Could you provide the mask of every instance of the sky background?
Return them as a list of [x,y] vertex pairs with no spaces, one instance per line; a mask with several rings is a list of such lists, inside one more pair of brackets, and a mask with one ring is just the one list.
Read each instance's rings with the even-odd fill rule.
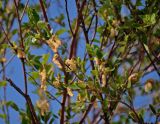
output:
[[[19,59],[15,56],[14,57],[10,63],[6,66],[7,77],[11,78],[22,90],[24,90],[24,86],[22,72],[21,63]],[[25,104],[25,99],[15,91],[12,87],[8,85],[7,88],[7,100],[10,101],[14,101],[19,107],[20,108],[24,108]],[[52,4],[48,11],[47,10],[48,17],[55,18],[53,17],[58,16],[59,12],[62,13],[66,14],[64,10],[64,8],[62,12],[62,8],[58,8],[56,4],[55,5],[54,0],[51,0]],[[139,96],[135,99],[134,104],[135,105],[137,109],[138,108],[144,105],[144,103],[149,102],[151,102],[151,98],[142,96]],[[11,124],[20,124],[19,113],[14,110],[10,108],[9,110],[10,116]],[[73,1],[75,0],[68,0],[68,5],[69,11],[71,18],[71,20],[76,17],[76,9],[75,4]],[[42,54],[50,52],[45,45],[41,48],[37,49],[32,49],[32,53],[36,55],[42,55]],[[147,79],[152,78],[159,80],[160,80],[156,72],[154,72],[152,73],[147,75],[142,78],[140,82],[144,83]],[[84,51],[85,47],[85,46],[83,41],[81,41],[79,45],[79,49],[78,56],[83,56],[84,54],[85,53],[81,52],[80,51]],[[53,105],[52,103],[51,109],[56,112],[56,115],[59,108],[58,102],[57,104],[55,101]],[[31,97],[33,103],[34,105],[36,101],[39,97],[36,95],[32,94]],[[124,7],[121,12],[124,16],[128,15],[129,13],[129,11]],[[29,93],[31,94],[35,89],[35,87],[31,85],[29,85]],[[13,54],[8,49],[7,55],[7,59],[9,59],[11,58]],[[3,90],[4,89],[0,88],[0,99],[4,98],[3,97]],[[30,0],[29,5],[39,2],[36,0]],[[55,29],[58,30],[59,28],[59,26],[55,27],[56,26],[51,25],[54,31]],[[13,28],[14,28],[18,27],[17,20],[14,24]],[[25,15],[23,21],[27,23],[28,19]],[[17,40],[17,36],[16,36],[11,40],[15,41]],[[4,122],[0,117],[0,124],[3,124]],[[65,1],[63,0],[61,1],[63,1],[61,5],[65,5],[63,2]],[[56,124],[60,122],[55,122]],[[1,77],[3,75],[1,74],[0,74]],[[0,69],[1,71],[1,67],[0,65]],[[51,23],[49,24],[54,24],[52,23]],[[1,110],[0,113],[2,112]],[[24,1],[26,0],[22,0]]]

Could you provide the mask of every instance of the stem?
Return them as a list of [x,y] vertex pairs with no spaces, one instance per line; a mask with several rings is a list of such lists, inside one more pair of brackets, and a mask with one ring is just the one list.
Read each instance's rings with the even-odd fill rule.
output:
[[151,63],[155,69],[156,71],[160,78],[160,73],[154,62],[146,49],[143,43],[141,42],[140,42],[142,46],[148,57]]
[[73,32],[70,21],[70,18],[68,10],[68,4],[67,0],[65,0],[65,5],[67,17],[70,30],[72,34],[72,37],[74,35]]
[[[21,19],[19,15],[18,8],[18,4],[17,6],[16,0],[14,0],[15,8],[16,8],[16,12],[18,20],[19,28],[19,33],[21,41],[20,43],[22,43],[20,45],[24,53],[24,48],[25,50],[24,45],[23,38],[22,34],[23,34],[21,26]],[[25,91],[26,96],[28,93],[28,86],[27,83],[28,85],[27,80],[26,73],[24,72],[26,72],[24,58],[21,58],[21,60],[22,66],[24,79]],[[27,4],[26,3],[26,5],[27,5]]]
[[83,14],[81,14],[83,10],[86,3],[86,0],[84,0],[82,3],[81,7],[79,6],[79,2],[76,1],[77,9],[78,16],[76,21],[76,25],[74,29],[73,35],[71,43],[70,54],[69,55],[69,59],[71,59],[71,58],[76,56],[76,50],[77,40],[77,36],[79,29],[80,25],[79,27],[80,23],[81,19],[80,19],[82,15]]
[[68,90],[64,89],[63,95],[62,104],[61,102],[62,108],[61,113],[60,124],[64,124],[64,120],[65,112],[65,106],[67,95],[67,91]]
[[28,94],[28,90],[27,79],[26,71],[24,59],[23,58],[21,59],[23,72],[24,80],[25,84],[24,82],[25,86],[25,94],[27,95]]

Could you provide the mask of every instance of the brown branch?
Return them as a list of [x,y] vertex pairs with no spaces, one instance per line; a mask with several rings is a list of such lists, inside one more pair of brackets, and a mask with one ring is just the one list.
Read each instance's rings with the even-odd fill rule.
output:
[[133,107],[132,107],[128,104],[122,101],[118,101],[128,107],[134,114],[138,120],[138,121],[140,124],[144,124],[143,120],[141,120],[141,119]]
[[64,124],[65,116],[65,106],[67,95],[67,89],[64,89],[62,101],[61,105],[62,107],[60,118],[60,124]]
[[100,109],[93,117],[93,119],[91,123],[92,124],[94,124],[94,121],[95,123],[97,119],[100,115],[101,111]]
[[8,42],[11,46],[11,47],[15,47],[14,46],[12,43],[9,39],[8,35],[2,25],[2,23],[0,23],[2,29],[6,38]]
[[21,16],[20,19],[22,22],[22,19],[26,10],[27,6],[28,6],[29,0],[27,0],[27,1],[24,8]]
[[[81,16],[82,27],[83,31],[86,41],[87,44],[89,44],[89,41],[87,29],[86,29],[83,17]],[[93,60],[91,60],[92,56],[92,55],[88,54],[90,59],[91,67],[92,65],[92,70],[94,70],[95,69]]]
[[[65,116],[65,105],[67,97],[67,89],[65,88],[63,92],[63,96],[61,105],[62,107],[61,114],[60,117],[61,115],[60,120],[60,124],[64,124]],[[68,84],[68,74],[67,71],[66,73],[64,69],[65,80],[64,78],[65,84]]]
[[79,6],[79,2],[76,1],[77,9],[78,16],[76,22],[76,24],[74,30],[72,39],[71,44],[69,58],[70,60],[71,58],[76,56],[75,53],[76,55],[76,51],[77,39],[76,39],[79,29],[79,27],[81,19],[80,19],[82,15],[81,16],[82,10],[83,10],[86,3],[86,0],[84,0],[82,3],[81,7]]
[[70,18],[68,10],[68,4],[67,0],[65,0],[65,5],[67,17],[69,26],[72,36],[74,35],[73,32],[70,21]]
[[16,0],[14,0],[15,7],[16,11],[17,19],[18,19],[19,31],[21,42],[21,47],[24,51],[23,37],[22,35],[21,22],[18,10],[18,6],[16,2]]
[[91,101],[91,102],[88,107],[86,111],[84,112],[82,117],[79,123],[80,124],[82,124],[90,111],[93,105],[95,100],[96,100],[96,97],[94,97]]
[[22,69],[23,73],[24,79],[25,90],[25,94],[28,94],[28,87],[27,83],[28,85],[27,80],[26,71],[25,62],[24,58],[21,58],[22,66],[23,71]]
[[[19,28],[19,33],[21,41],[20,43],[22,43],[20,45],[22,49],[23,53],[25,49],[24,44],[23,38],[22,34],[23,34],[21,26],[21,20],[18,10],[18,6],[16,2],[16,0],[14,0],[15,8],[16,8],[16,12],[18,20]],[[28,88],[27,77],[25,72],[26,72],[25,64],[25,60],[26,59],[22,58],[21,59],[22,66],[24,79],[25,91],[26,96],[28,93]]]
[[51,29],[48,19],[45,9],[44,5],[42,0],[39,0],[40,4],[43,14],[45,21],[45,22],[49,23],[47,25],[49,30],[51,30]]
[[96,18],[95,22],[96,20],[95,25],[95,27],[93,36],[91,41],[91,45],[95,37],[97,32],[98,20],[98,15],[97,17],[98,10],[96,8],[96,4],[95,0],[93,0],[93,4]]
[[29,95],[28,95],[24,93],[23,92],[16,84],[14,84],[12,80],[8,78],[6,78],[6,79],[15,90],[24,97],[26,101],[30,111],[31,117],[33,124],[40,124],[36,114],[31,100]]
[[156,71],[160,78],[160,73],[154,62],[146,49],[143,43],[141,42],[140,42],[142,46],[148,57],[151,63],[155,69]]

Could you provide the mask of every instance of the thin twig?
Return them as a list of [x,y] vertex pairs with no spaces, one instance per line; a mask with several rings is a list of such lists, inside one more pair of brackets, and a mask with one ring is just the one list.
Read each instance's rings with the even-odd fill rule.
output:
[[70,21],[70,18],[68,8],[68,4],[67,0],[65,0],[65,5],[67,17],[69,26],[72,36],[74,35],[73,32]]
[[[25,48],[24,46],[24,43],[22,34],[23,34],[21,26],[21,21],[20,16],[18,10],[18,6],[16,2],[16,0],[14,0],[15,8],[16,8],[16,12],[18,20],[19,28],[19,33],[21,41],[20,43],[22,43],[20,45],[22,49],[23,53]],[[26,59],[22,58],[21,59],[22,66],[24,79],[25,91],[26,96],[28,93],[28,88],[27,77],[25,72],[26,72],[25,64],[25,60]]]
[[9,39],[8,35],[5,30],[3,26],[2,27],[2,23],[0,23],[2,29],[8,42],[11,46],[12,48],[14,46],[10,40]]
[[82,12],[86,3],[86,0],[84,0],[82,3],[81,8],[79,5],[79,1],[76,1],[77,9],[78,16],[76,22],[76,23],[73,34],[74,34],[72,38],[70,50],[69,59],[72,59],[70,58],[75,57],[76,52],[77,38],[76,40],[79,29],[80,25],[79,27],[80,23],[81,19],[80,19],[82,15]]
[[98,20],[98,15],[97,17],[98,10],[96,8],[96,4],[95,0],[93,0],[93,4],[95,13],[94,13],[96,17],[95,23],[95,27],[93,36],[91,41],[91,45],[92,44],[97,32]]
[[143,43],[141,42],[140,42],[142,46],[148,57],[151,63],[155,69],[156,71],[160,78],[160,73],[154,62],[146,49]]
[[21,16],[20,19],[22,21],[24,14],[28,5],[29,1],[30,0],[27,0],[27,1],[24,8]]
[[12,55],[11,57],[4,66],[0,71],[0,74],[2,72],[4,67],[8,67],[6,66],[12,61],[15,56],[16,55]]

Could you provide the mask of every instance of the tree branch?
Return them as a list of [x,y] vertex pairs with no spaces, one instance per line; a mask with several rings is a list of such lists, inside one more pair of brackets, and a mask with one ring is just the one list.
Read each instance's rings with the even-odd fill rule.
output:
[[33,124],[40,124],[36,114],[31,100],[29,95],[28,95],[24,93],[23,92],[16,84],[14,84],[12,80],[8,78],[5,79],[10,83],[10,84],[18,93],[24,97],[26,101],[29,108],[32,120]]
[[42,0],[39,0],[40,4],[43,14],[45,21],[45,22],[49,23],[47,25],[49,30],[51,30],[51,29],[48,19],[45,9],[44,5]]

